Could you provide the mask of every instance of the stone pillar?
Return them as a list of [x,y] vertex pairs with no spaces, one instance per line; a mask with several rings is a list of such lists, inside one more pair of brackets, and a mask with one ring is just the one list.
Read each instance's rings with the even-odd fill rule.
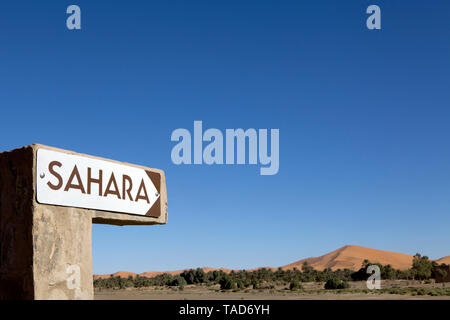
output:
[[30,147],[0,154],[0,299],[35,299],[34,289],[33,258],[33,208],[34,204],[33,183],[33,151]]
[[41,204],[36,201],[36,153],[38,148],[46,148],[63,152],[70,152],[38,145],[32,145],[8,152],[0,153],[0,299],[93,299],[92,248],[91,239],[92,223],[120,225],[142,225],[163,224],[167,222],[167,198],[164,175],[161,170],[149,169],[161,174],[161,217],[139,216],[78,208]]
[[92,219],[90,214],[84,210],[73,208],[39,205],[35,208],[33,218],[34,271],[33,271],[35,299],[93,299],[92,247],[91,241]]

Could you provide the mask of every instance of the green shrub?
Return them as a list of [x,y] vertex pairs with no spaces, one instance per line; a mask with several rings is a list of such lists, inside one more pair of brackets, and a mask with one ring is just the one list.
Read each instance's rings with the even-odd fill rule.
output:
[[417,295],[423,296],[427,294],[424,288],[418,288],[416,292],[417,292]]
[[183,290],[185,285],[188,283],[186,281],[183,277],[179,276],[175,276],[173,280],[168,283],[169,286],[175,286],[179,287],[180,290]]
[[329,290],[344,289],[349,288],[349,284],[345,281],[335,278],[330,278],[332,279],[328,279],[325,284],[325,289]]
[[445,279],[447,275],[447,272],[445,270],[441,269],[438,269],[437,268],[436,273],[440,278]]
[[219,282],[221,290],[228,290],[233,289],[234,285],[234,282],[230,276],[226,275],[220,279]]
[[415,275],[418,280],[424,280],[428,279],[432,276],[433,266],[433,262],[429,260],[427,256],[421,256],[418,252],[414,257],[412,270],[414,271]]
[[301,286],[299,281],[294,281],[290,283],[289,288],[291,291],[303,289],[302,286]]

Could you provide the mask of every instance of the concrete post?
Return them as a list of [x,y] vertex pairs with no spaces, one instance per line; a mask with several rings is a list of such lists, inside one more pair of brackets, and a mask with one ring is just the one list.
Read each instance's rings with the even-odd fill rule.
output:
[[167,222],[167,199],[164,174],[161,170],[145,168],[161,174],[161,217],[152,217],[131,215],[120,213],[41,204],[36,201],[36,153],[39,148],[43,148],[72,154],[76,153],[38,145],[32,145],[8,152],[0,153],[0,299],[93,299],[92,248],[91,239],[92,223],[123,225],[142,225],[163,224]]

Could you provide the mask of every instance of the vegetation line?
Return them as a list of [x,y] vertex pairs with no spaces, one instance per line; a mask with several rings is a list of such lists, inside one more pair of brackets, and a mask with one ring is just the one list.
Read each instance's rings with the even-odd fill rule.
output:
[[[124,278],[117,276],[104,279],[100,278],[94,280],[94,287],[98,289],[124,289],[130,287],[138,288],[164,286],[175,287],[182,291],[185,285],[193,284],[210,286],[219,285],[221,290],[271,289],[272,291],[277,286],[283,285],[291,291],[303,290],[302,282],[325,282],[324,288],[328,290],[338,290],[336,292],[367,293],[371,290],[349,289],[349,281],[365,281],[369,276],[366,269],[371,265],[379,265],[381,273],[381,280],[416,280],[431,281],[431,279],[446,279],[448,266],[431,261],[427,257],[416,254],[411,268],[407,270],[397,270],[388,265],[383,265],[365,260],[357,272],[347,269],[333,271],[329,268],[322,271],[316,270],[306,262],[302,265],[302,271],[295,268],[288,270],[279,269],[275,271],[264,268],[249,272],[245,270],[226,272],[219,270],[210,271],[206,273],[201,268],[186,270],[177,276],[166,273],[150,278],[140,276]],[[377,293],[382,293],[424,295],[450,295],[450,288],[392,288],[388,289],[377,290]]]

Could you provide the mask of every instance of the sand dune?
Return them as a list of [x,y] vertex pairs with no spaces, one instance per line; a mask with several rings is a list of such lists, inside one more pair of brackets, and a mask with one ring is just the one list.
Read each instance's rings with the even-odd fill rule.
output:
[[330,267],[333,270],[342,269],[359,270],[364,260],[367,259],[371,262],[377,262],[385,265],[390,264],[393,268],[402,270],[404,269],[408,269],[412,266],[413,256],[411,255],[393,252],[374,249],[358,246],[345,246],[322,256],[304,259],[298,261],[282,267],[282,269],[292,269],[295,267],[301,270],[302,265],[306,261],[317,270],[323,270]]
[[442,258],[434,261],[438,262],[437,263],[441,264],[445,264],[450,265],[450,256],[447,256]]
[[[330,267],[333,270],[342,269],[359,270],[364,260],[367,259],[371,262],[377,262],[385,265],[390,264],[393,268],[403,270],[411,268],[413,259],[412,255],[368,248],[360,246],[348,245],[327,254],[318,257],[314,257],[303,259],[281,267],[285,270],[296,268],[300,270],[305,260],[315,269],[320,271]],[[152,277],[165,273],[176,275],[181,273],[186,269],[171,271],[156,271],[140,273],[139,276]],[[134,277],[138,274],[132,272],[120,271],[112,275],[126,278],[130,276]],[[202,269],[206,272],[217,270],[221,270],[228,273],[233,269],[203,267]],[[450,255],[435,261],[438,263],[450,264]],[[110,274],[104,275],[95,275],[94,278],[109,278]],[[258,269],[250,269],[249,271],[253,271]],[[265,268],[275,270],[276,268]]]
[[[166,274],[164,273],[175,275],[179,274],[183,272],[183,270],[178,270],[174,271],[160,271],[146,272],[138,274],[136,273],[123,271],[120,271],[112,274],[113,278],[119,276],[123,278],[127,278],[131,275],[134,279],[137,275],[150,278],[162,274]],[[111,274],[105,274],[101,275],[94,275],[94,279],[98,279],[101,278],[103,279],[111,277]]]
[[[151,278],[161,274],[167,274],[176,275],[180,274],[184,271],[190,269],[180,269],[182,270],[164,271],[154,271],[139,273],[139,274],[131,272],[122,271],[112,274],[115,277],[119,276],[123,278],[127,278],[130,276],[135,277],[139,275],[139,276]],[[231,269],[221,268],[217,268],[203,267],[203,271],[206,272],[218,270],[224,271],[225,273],[229,273],[233,270]],[[111,274],[102,274],[104,275],[94,275],[95,280],[96,279],[103,278],[103,279],[111,277]]]
[[[128,278],[130,276],[135,277],[136,275],[136,273],[124,271],[120,271],[113,274],[114,278],[115,277],[119,276],[123,278]],[[112,275],[110,274],[104,274],[102,275],[94,275],[94,279],[103,278],[108,278]]]

